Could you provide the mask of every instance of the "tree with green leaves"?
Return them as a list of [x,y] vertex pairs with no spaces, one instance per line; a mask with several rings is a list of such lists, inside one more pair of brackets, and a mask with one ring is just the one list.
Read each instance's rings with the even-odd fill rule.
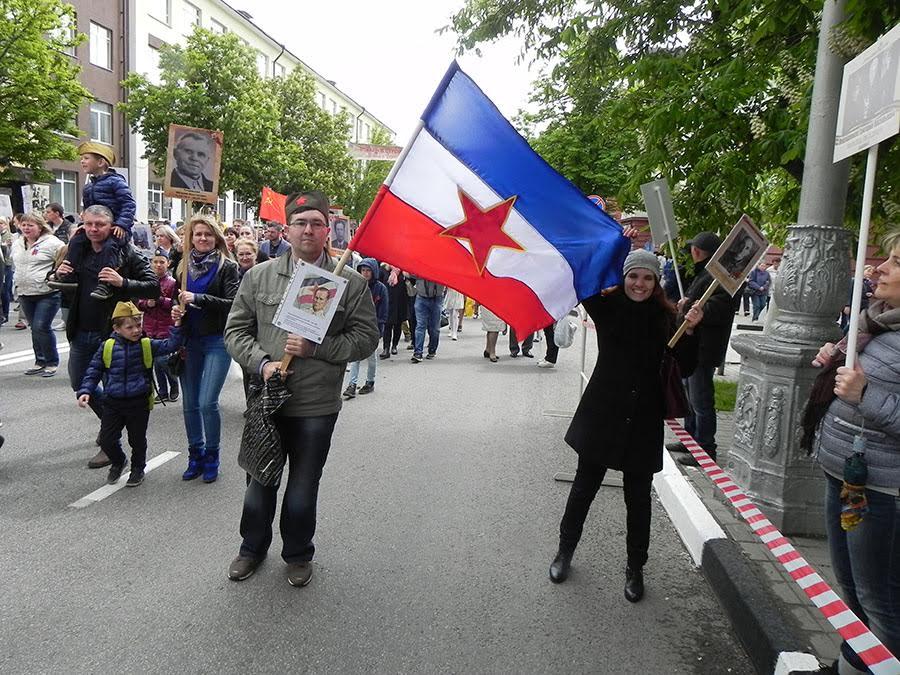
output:
[[125,83],[129,93],[128,101],[120,105],[134,131],[141,134],[146,144],[146,156],[160,172],[165,165],[169,125],[173,123],[222,131],[224,136],[220,178],[220,192],[233,190],[238,200],[257,204],[263,185],[284,193],[302,189],[321,189],[334,197],[349,186],[352,166],[346,147],[348,128],[346,118],[333,118],[315,105],[312,79],[299,70],[284,78],[264,79],[258,74],[254,53],[233,34],[220,35],[197,27],[185,47],[166,45],[160,49],[160,84],[153,84],[142,74],[130,73]]
[[79,82],[80,67],[66,53],[74,50],[85,38],[66,27],[74,25],[75,17],[71,6],[58,0],[0,0],[0,135],[0,180],[11,178],[23,170],[32,172],[35,180],[50,180],[53,176],[42,167],[46,161],[54,159],[72,159],[76,156],[72,142],[64,136],[76,137],[80,135],[75,122],[79,107],[89,97],[89,93]]
[[[343,199],[339,199],[345,214],[354,219],[361,221],[372,203],[380,187],[389,173],[393,165],[393,161],[374,160],[358,161],[354,170],[353,179],[348,191]],[[380,127],[376,127],[372,132],[370,143],[377,145],[387,145],[391,143],[391,139],[387,131]]]
[[[797,213],[822,0],[593,0],[470,0],[451,20],[463,51],[505,34],[514,34],[547,65],[533,96],[539,112],[522,117],[537,149],[584,190],[611,189],[624,207],[641,207],[639,184],[663,175],[672,185],[676,212],[688,232],[729,227],[744,210],[765,226],[776,239]],[[831,36],[831,46],[849,60],[900,20],[900,5],[879,0],[848,0],[848,21]],[[892,141],[882,147],[875,218],[883,224],[900,211],[900,152]],[[858,221],[862,160],[854,160],[847,222]]]

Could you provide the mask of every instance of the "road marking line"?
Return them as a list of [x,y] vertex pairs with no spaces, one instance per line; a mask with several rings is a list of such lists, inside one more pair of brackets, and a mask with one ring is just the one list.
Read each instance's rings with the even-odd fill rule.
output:
[[[104,499],[125,487],[128,477],[128,473],[124,473],[116,483],[111,485],[105,485],[68,506],[71,508],[82,509]],[[145,467],[145,474],[176,457],[182,453],[174,451],[166,451],[148,461]]]
[[[34,357],[34,354],[33,350],[26,350],[24,351],[11,353],[0,357],[0,368],[20,363],[32,361]],[[60,355],[67,353],[70,351],[69,345],[59,345],[57,350]]]

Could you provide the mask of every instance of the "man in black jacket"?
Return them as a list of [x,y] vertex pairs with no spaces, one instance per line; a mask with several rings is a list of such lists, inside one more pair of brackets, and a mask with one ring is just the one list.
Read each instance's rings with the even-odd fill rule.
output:
[[[104,340],[109,336],[111,316],[117,301],[135,298],[157,299],[160,294],[159,282],[146,259],[130,246],[125,251],[122,265],[117,269],[107,267],[99,268],[97,261],[104,242],[111,235],[113,214],[106,206],[94,205],[84,210],[82,217],[84,230],[91,247],[84,259],[79,284],[72,297],[65,331],[70,345],[68,372],[72,389],[78,391],[90,361]],[[102,301],[94,299],[91,294],[99,282],[105,282],[113,288],[113,297]],[[102,449],[88,464],[89,468],[100,468],[111,463]],[[90,406],[99,420],[102,414],[102,392],[98,390],[97,395],[91,397]],[[56,274],[68,274],[73,270],[65,260],[57,270]]]
[[[715,439],[717,420],[715,406],[714,373],[725,358],[734,316],[742,295],[742,290],[733,297],[721,286],[716,289],[703,307],[704,315],[703,322],[694,329],[699,341],[697,366],[692,375],[685,380],[688,396],[695,414],[685,419],[685,429],[710,456],[715,461],[717,445]],[[719,247],[721,242],[718,236],[710,232],[701,232],[688,243],[694,263],[694,279],[684,293],[686,297],[679,302],[679,309],[692,306],[707,290],[714,279],[705,268],[708,260]],[[677,460],[682,464],[696,467],[697,461],[689,454]],[[666,446],[670,451],[688,452],[682,443],[671,443]]]

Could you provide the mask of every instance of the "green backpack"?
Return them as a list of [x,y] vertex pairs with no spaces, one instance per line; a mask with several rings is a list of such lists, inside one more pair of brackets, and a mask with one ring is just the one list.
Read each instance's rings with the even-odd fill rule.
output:
[[[154,406],[155,392],[154,394],[153,365],[153,358],[150,339],[146,337],[142,337],[140,341],[144,366],[148,370],[147,375],[150,386],[150,391],[148,399],[148,410],[152,410]],[[102,356],[102,361],[104,366],[107,370],[111,367],[112,353],[115,342],[115,338],[109,338],[104,342]]]

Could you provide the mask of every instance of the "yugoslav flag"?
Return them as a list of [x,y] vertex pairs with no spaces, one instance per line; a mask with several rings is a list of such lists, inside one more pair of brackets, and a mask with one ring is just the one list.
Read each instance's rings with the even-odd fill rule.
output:
[[618,224],[536,154],[477,86],[454,61],[431,100],[411,141],[401,154],[350,244],[350,248],[398,267],[414,275],[445,284],[477,300],[511,325],[521,338],[565,316],[578,302],[620,282],[622,265],[631,245]]

